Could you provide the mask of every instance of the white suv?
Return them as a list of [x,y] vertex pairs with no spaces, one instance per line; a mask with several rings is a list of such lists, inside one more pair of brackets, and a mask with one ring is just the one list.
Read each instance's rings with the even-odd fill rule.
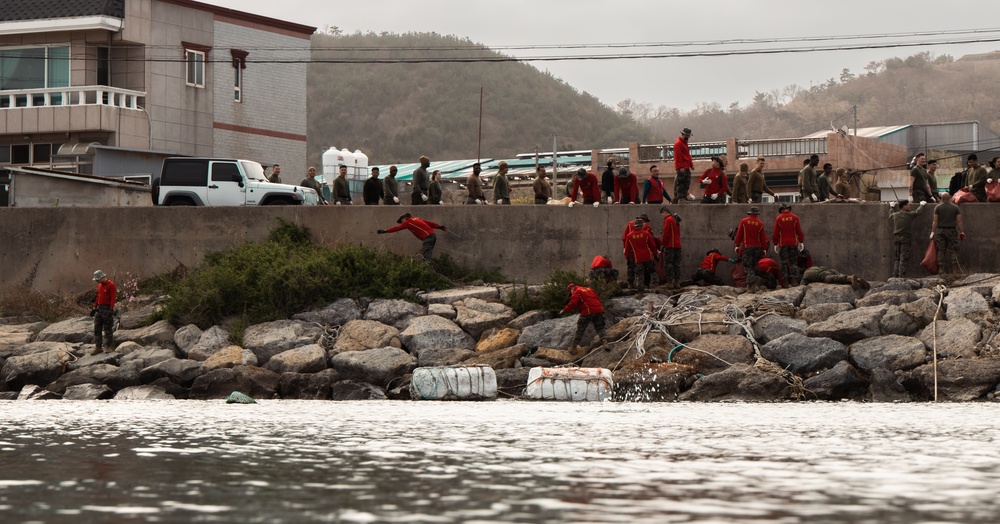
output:
[[153,183],[153,204],[171,206],[229,206],[252,205],[315,205],[320,201],[317,193],[313,189],[292,185],[271,183],[265,177],[263,167],[257,162],[245,160],[206,158],[173,157],[164,159],[160,175]]

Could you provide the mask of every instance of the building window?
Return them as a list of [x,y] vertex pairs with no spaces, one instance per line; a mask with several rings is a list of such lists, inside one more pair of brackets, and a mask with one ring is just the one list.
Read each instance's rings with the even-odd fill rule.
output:
[[205,86],[205,67],[206,55],[203,51],[189,50],[185,50],[186,70],[186,85],[202,88]]
[[13,48],[0,48],[0,90],[12,90],[46,88],[68,87],[70,74],[70,54],[68,46],[51,46],[47,47]]
[[248,51],[236,49],[231,49],[232,63],[234,70],[234,101],[238,102],[242,102],[243,98],[244,76],[243,70],[246,68],[246,58],[248,55]]

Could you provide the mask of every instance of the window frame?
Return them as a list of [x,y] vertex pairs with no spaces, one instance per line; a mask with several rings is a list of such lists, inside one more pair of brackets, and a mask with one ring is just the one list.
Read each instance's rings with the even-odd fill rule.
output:
[[246,67],[246,58],[249,52],[241,49],[230,49],[232,60],[232,64],[235,70],[234,77],[234,102],[239,103],[243,103],[243,95],[245,79],[244,70]]
[[[67,88],[72,86],[71,78],[72,70],[73,49],[71,44],[67,42],[39,45],[30,45],[0,46],[0,51],[14,51],[36,49],[41,50],[43,63],[42,68],[41,87],[30,87],[4,88],[0,85],[0,91],[9,90],[61,88]],[[65,60],[65,85],[53,85],[52,60]],[[65,57],[52,57],[52,51],[55,49],[65,49]]]
[[[203,51],[187,48],[185,50],[185,82],[187,86],[199,88],[206,88],[205,78],[206,72],[207,53]],[[192,81],[192,72],[196,78]]]

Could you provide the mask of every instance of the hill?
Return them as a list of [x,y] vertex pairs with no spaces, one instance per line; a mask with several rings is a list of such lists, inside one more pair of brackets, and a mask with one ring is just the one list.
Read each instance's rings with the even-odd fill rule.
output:
[[[422,154],[434,159],[476,158],[481,86],[483,90],[482,157],[508,157],[537,147],[542,151],[552,150],[553,135],[557,135],[559,149],[583,149],[622,146],[633,140],[649,140],[649,131],[630,117],[617,112],[586,92],[582,93],[548,73],[519,62],[485,63],[372,63],[372,60],[450,56],[471,58],[503,56],[466,39],[429,33],[344,35],[317,34],[312,37],[313,59],[308,75],[309,102],[308,137],[309,163],[318,165],[322,152],[331,146],[363,150],[373,163],[414,162]],[[364,63],[323,63],[327,60],[360,60]]]

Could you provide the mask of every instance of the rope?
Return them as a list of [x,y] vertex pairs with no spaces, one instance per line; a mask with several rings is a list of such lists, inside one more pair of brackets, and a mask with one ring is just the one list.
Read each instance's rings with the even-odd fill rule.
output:
[[938,392],[937,339],[937,320],[940,313],[947,288],[943,285],[939,285],[934,288],[939,295],[939,299],[933,321],[933,340],[932,351],[933,365],[934,387],[934,401],[938,402]]

